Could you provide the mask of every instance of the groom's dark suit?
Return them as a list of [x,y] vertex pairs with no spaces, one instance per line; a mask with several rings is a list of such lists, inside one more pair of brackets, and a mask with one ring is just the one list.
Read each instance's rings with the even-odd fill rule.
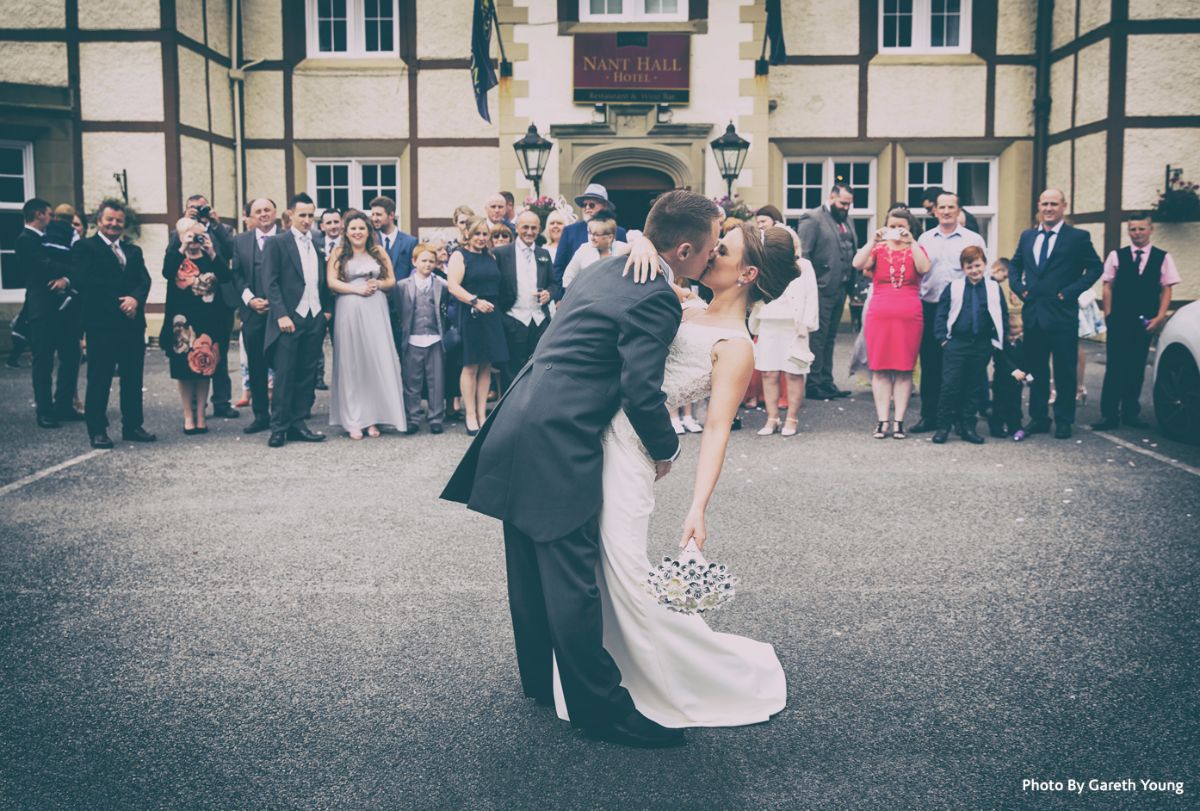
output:
[[618,410],[622,408],[653,460],[671,460],[679,449],[661,390],[668,348],[679,326],[682,309],[664,277],[640,286],[621,274],[625,256],[601,262],[573,285],[530,359],[484,425],[441,496],[504,521],[509,592],[520,673],[525,694],[544,702],[552,700],[552,652],[556,659],[572,724],[596,731],[625,717],[633,708],[629,695],[620,685],[620,673],[602,645],[602,619],[596,577],[599,548],[598,516],[602,498],[602,435]]

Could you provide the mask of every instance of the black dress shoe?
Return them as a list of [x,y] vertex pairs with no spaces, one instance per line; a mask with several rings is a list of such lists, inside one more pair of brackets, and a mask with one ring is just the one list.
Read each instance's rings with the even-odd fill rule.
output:
[[1056,423],[1054,434],[1054,438],[1059,439],[1068,439],[1072,437],[1072,428],[1070,423]]
[[419,424],[414,423],[407,426],[404,433],[407,435],[414,435],[420,432],[420,428]]
[[286,444],[287,436],[287,432],[283,431],[276,431],[272,432],[267,445],[272,448],[277,448],[282,447]]
[[320,380],[315,383],[314,389],[318,391],[327,391],[329,388],[328,384],[324,380]]
[[69,410],[55,413],[54,418],[60,422],[76,422],[85,420],[85,413],[71,409]]
[[147,432],[142,426],[134,429],[122,431],[122,436],[125,441],[147,443],[156,441],[157,437],[155,435]]
[[929,432],[935,430],[935,426],[923,418],[914,425],[908,429],[908,432],[916,434]]
[[740,417],[735,417],[731,424],[731,431],[741,430],[743,426],[742,422]]
[[666,748],[682,746],[687,743],[682,730],[665,728],[633,710],[626,718],[605,727],[586,732],[589,738],[637,748]]
[[1035,420],[1029,422],[1023,429],[1025,436],[1041,433],[1048,433],[1050,430],[1050,425],[1049,421],[1039,421]]
[[228,405],[218,407],[214,405],[213,416],[228,419],[238,419],[240,416],[240,412],[236,409]]
[[114,444],[110,437],[105,433],[94,435],[90,436],[90,443],[92,448],[101,449],[112,449]]
[[439,435],[443,433],[444,429],[442,424],[431,424],[430,427],[430,433],[435,435]]
[[1003,425],[991,423],[989,425],[989,433],[992,438],[1006,438],[1009,434]]
[[963,440],[976,445],[985,444],[985,439],[973,428],[964,428],[959,431],[959,435]]
[[249,434],[257,433],[268,429],[270,424],[268,419],[264,418],[256,418],[247,426],[243,430],[244,433]]
[[291,428],[286,433],[286,438],[291,441],[314,442],[323,442],[326,438],[324,434],[314,432],[306,428]]
[[40,416],[36,418],[38,427],[46,429],[55,429],[61,427],[61,423],[53,417],[46,417]]
[[1125,426],[1134,428],[1147,429],[1151,427],[1149,423],[1135,416],[1136,417],[1128,417],[1123,419],[1122,422]]
[[1114,418],[1104,418],[1099,421],[1091,424],[1092,431],[1105,431],[1116,430],[1119,426],[1118,420]]
[[5,362],[5,365],[10,368],[22,368],[18,358],[8,357]]
[[950,429],[948,428],[937,429],[932,438],[933,443],[938,444],[943,444],[948,440],[950,433]]
[[848,390],[834,389],[832,396],[833,399],[847,398],[851,396],[852,392]]

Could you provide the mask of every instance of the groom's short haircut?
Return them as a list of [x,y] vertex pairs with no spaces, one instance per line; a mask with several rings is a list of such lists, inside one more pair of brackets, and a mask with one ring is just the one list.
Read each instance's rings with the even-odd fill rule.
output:
[[700,194],[685,190],[674,190],[661,194],[655,201],[646,220],[644,234],[660,252],[668,251],[683,243],[702,246],[710,239],[713,220],[721,218],[722,212],[715,202]]

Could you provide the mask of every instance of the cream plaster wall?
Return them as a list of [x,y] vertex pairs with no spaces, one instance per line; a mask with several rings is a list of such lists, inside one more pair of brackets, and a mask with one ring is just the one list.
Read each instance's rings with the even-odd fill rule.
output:
[[284,150],[262,149],[247,149],[245,155],[247,200],[260,197],[267,197],[273,199],[280,210],[284,209],[288,196]]
[[200,43],[204,43],[204,21],[203,6],[201,2],[186,2],[176,2],[176,26],[179,32]]
[[119,188],[113,177],[114,173],[126,170],[128,174],[128,188],[130,204],[141,213],[163,213],[167,211],[164,168],[166,164],[164,135],[156,133],[84,132],[82,136],[83,156],[83,177],[85,208],[91,212],[104,197],[119,196]]
[[1071,128],[1073,87],[1074,57],[1067,57],[1052,63],[1050,70],[1050,87],[1051,105],[1049,117],[1049,129],[1052,134]]
[[1181,18],[1185,19],[1200,17],[1200,8],[1194,0],[1129,0],[1129,15],[1131,19]]
[[997,256],[1011,255],[1015,250],[1021,231],[1030,225],[1031,218],[1033,147],[1032,141],[1022,140],[1013,143],[1001,153],[998,165],[998,187],[997,203],[999,212],[996,231],[996,243],[993,247]]
[[1055,2],[1052,26],[1052,47],[1056,49],[1068,43],[1076,38],[1075,27],[1076,23],[1075,4],[1072,0],[1067,0],[1063,2]]
[[1008,65],[998,65],[996,69],[996,88],[995,133],[997,137],[1012,136],[1032,136],[1034,129],[1034,101],[1036,89],[1036,69],[1032,66]]
[[[125,43],[105,42],[85,43],[80,44],[80,61],[81,83],[80,96],[82,117],[87,120],[115,120],[162,121],[164,117],[161,46],[154,42],[133,42]],[[128,77],[137,77],[137,81],[122,81]]]
[[429,70],[419,72],[417,88],[418,137],[497,137],[499,133],[499,92],[494,90],[488,94],[489,114],[493,123],[489,124],[478,114],[472,93],[470,70]]
[[[853,2],[839,3],[835,13],[828,0],[789,0],[783,3],[783,26],[788,55],[826,55],[833,54],[846,55],[859,53],[859,4]],[[710,14],[716,5],[734,5],[727,1],[709,4]],[[710,23],[710,31],[715,30]]]
[[1163,129],[1131,129],[1126,131],[1124,151],[1122,209],[1150,208],[1156,202],[1164,184],[1164,173],[1166,165],[1185,166],[1188,170],[1188,178],[1193,180],[1200,175],[1200,167],[1196,167],[1196,158],[1200,153],[1200,129],[1194,128]]
[[778,102],[776,109],[770,114],[771,134],[777,137],[856,137],[858,130],[858,67],[851,65],[840,66],[777,66],[771,68],[770,81],[771,97]]
[[1050,146],[1047,151],[1047,187],[1062,189],[1069,197],[1072,193],[1071,186],[1071,144],[1068,140]]
[[[417,28],[418,35],[416,44],[418,57],[422,59],[457,59],[469,57],[469,49],[472,21],[473,0],[416,0]],[[540,0],[533,0],[534,5],[549,5]],[[557,8],[552,8],[555,20],[557,18]]]
[[[519,4],[528,5],[529,25],[516,27],[513,37],[515,42],[527,44],[531,59],[514,63],[514,79],[527,83],[528,90],[527,97],[514,99],[514,111],[517,116],[529,119],[538,125],[540,132],[546,132],[551,124],[585,123],[590,120],[590,108],[573,104],[573,37],[557,35],[557,11],[555,5],[537,0],[518,0]],[[559,69],[546,69],[547,64]]]
[[78,0],[78,13],[80,29],[158,29],[161,23],[159,0]]
[[[149,303],[164,303],[166,294],[166,282],[161,273],[163,260],[173,227],[163,224],[142,224],[136,244],[141,248],[151,280],[151,289],[148,298]],[[156,336],[161,326],[162,315],[149,314],[147,334]]]
[[223,216],[229,224],[234,225],[239,221],[236,215],[235,179],[234,153],[232,149],[221,146],[213,146],[213,165],[214,171],[211,203],[219,214]]
[[691,100],[689,105],[675,109],[674,116],[675,123],[710,123],[718,128],[713,137],[731,120],[754,113],[753,99],[742,95],[740,79],[753,77],[753,63],[749,60],[731,58],[735,51],[735,43],[750,39],[753,31],[751,24],[740,22],[740,4],[735,1],[709,4],[709,33],[692,37],[691,66]]
[[[1089,233],[1091,237],[1091,242],[1098,255],[1103,259],[1106,254],[1104,249],[1105,243],[1105,225],[1100,223],[1079,224],[1075,226]],[[1098,296],[1102,295],[1103,286],[1101,282],[1097,281],[1092,288]]]
[[[986,95],[986,68],[982,65],[873,65],[869,68],[868,135],[874,137],[928,136],[934,137],[982,136],[984,132]],[[940,88],[939,103],[934,107],[916,105],[910,92],[897,92],[897,88],[914,89]]]
[[[389,70],[374,68],[365,70],[341,69],[313,69],[293,73],[294,134],[296,139],[355,138],[408,138],[407,81],[401,69]],[[331,105],[329,100],[343,98],[349,84],[358,81],[360,89],[376,100],[365,113],[349,115],[342,105]]]
[[1080,7],[1079,32],[1081,36],[1109,22],[1111,18],[1111,12],[1112,0],[1080,0]]
[[[1200,115],[1200,92],[1196,91],[1200,83],[1200,35],[1142,35],[1129,37],[1126,110],[1130,116],[1155,115]],[[1200,2],[1195,7],[1200,11]]]
[[46,2],[39,0],[7,0],[4,4],[4,27],[16,29],[35,28],[65,28],[65,0],[50,0]]
[[1078,93],[1075,125],[1080,126],[1106,118],[1108,113],[1109,40],[1104,40],[1079,51]]
[[184,196],[200,192],[208,196],[212,194],[212,179],[208,144],[204,141],[186,136],[180,136],[181,176],[181,188]]
[[246,78],[244,86],[245,138],[282,138],[284,133],[283,112],[283,77],[280,71],[251,71],[246,73]]
[[486,147],[460,148],[448,147],[422,147],[419,152],[420,168],[418,180],[420,218],[448,218],[455,207],[464,202],[482,216],[482,202],[499,187],[497,148]]
[[183,124],[208,130],[208,100],[205,80],[206,58],[186,48],[178,47],[179,94],[179,110],[180,120]]
[[206,0],[207,18],[208,29],[207,44],[216,51],[225,56],[229,56],[229,38],[230,34],[229,23],[230,8],[228,0]]
[[218,134],[228,137],[233,137],[232,92],[227,70],[216,62],[208,61],[209,79],[209,86],[211,97],[212,131]]
[[1107,132],[1098,132],[1076,139],[1075,160],[1075,184],[1074,197],[1069,208],[1072,213],[1105,211],[1105,195],[1107,171]]
[[5,42],[0,53],[0,82],[49,86],[64,87],[68,85],[67,47],[63,42]]
[[1037,0],[1007,0],[998,4],[997,33],[997,54],[1032,54],[1035,48],[1037,9]]
[[[1200,223],[1157,223],[1151,242],[1158,247],[1170,252],[1181,277],[1181,282],[1172,289],[1173,300],[1194,300],[1200,297]],[[1124,237],[1122,243],[1128,242]]]
[[242,13],[242,25],[243,57],[246,62],[256,59],[282,59],[282,15],[281,6],[278,0],[243,0],[241,5]]

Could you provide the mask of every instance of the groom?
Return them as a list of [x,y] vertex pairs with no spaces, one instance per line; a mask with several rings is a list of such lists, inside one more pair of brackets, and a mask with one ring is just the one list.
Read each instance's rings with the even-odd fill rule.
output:
[[[640,748],[683,745],[683,731],[664,728],[638,713],[621,682],[621,674],[603,646],[601,605],[596,574],[600,551],[598,519],[602,498],[602,435],[620,407],[655,463],[658,479],[667,474],[679,448],[661,390],[667,351],[682,319],[678,299],[665,277],[640,285],[622,274],[625,256],[598,262],[569,292],[533,354],[477,436],[441,497],[503,520],[510,602],[520,675],[525,694],[544,706],[553,706],[552,661],[556,661],[571,722],[591,737]],[[718,239],[720,209],[700,194],[679,190],[661,194],[648,216],[644,232],[671,273],[695,280],[704,272]]]

